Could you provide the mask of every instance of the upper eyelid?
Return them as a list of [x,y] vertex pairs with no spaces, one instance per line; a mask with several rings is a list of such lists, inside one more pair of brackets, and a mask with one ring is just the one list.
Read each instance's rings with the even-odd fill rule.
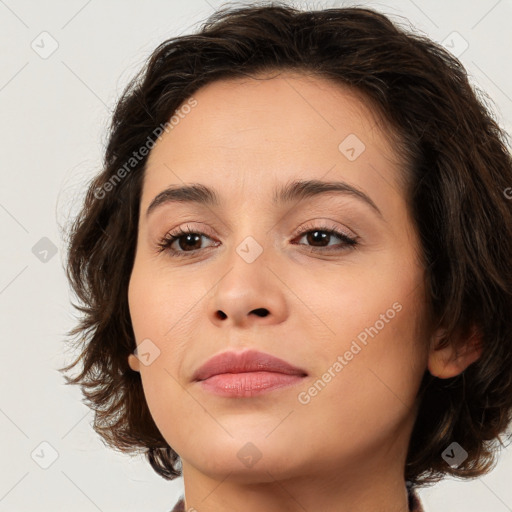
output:
[[[344,227],[355,233],[354,230],[349,228],[338,220],[326,217],[326,213],[332,216],[342,216],[346,215],[346,212],[332,210],[327,213],[324,209],[320,211],[315,209],[307,212],[307,216],[312,218],[310,220],[302,222],[296,230],[297,232],[305,225],[313,223],[330,223],[341,224],[341,230]],[[210,229],[204,221],[194,220],[187,220],[185,219],[178,223],[173,222],[173,228],[167,229],[167,233],[178,229],[181,227],[183,228],[191,224],[199,224],[201,227],[197,229]],[[231,234],[234,230],[215,214],[215,221],[209,223],[214,225],[218,222],[219,226],[214,227],[215,231],[219,231],[223,236]],[[271,225],[270,229],[266,231],[266,234],[274,228],[288,216],[290,212],[287,213]],[[355,214],[349,213],[350,217]],[[222,228],[218,228],[221,224]]]
[[[359,234],[345,226],[341,227],[336,225],[335,221],[323,218],[318,218],[320,219],[311,220],[301,224],[300,226],[296,228],[290,236],[290,240],[294,239],[299,236],[303,236],[307,233],[315,229],[323,231],[335,231],[349,238],[359,240],[360,238]],[[185,223],[169,230],[164,234],[164,238],[173,236],[176,237],[180,237],[190,232],[206,236],[214,241],[216,237],[209,228],[198,227],[193,225],[193,222],[185,222]]]

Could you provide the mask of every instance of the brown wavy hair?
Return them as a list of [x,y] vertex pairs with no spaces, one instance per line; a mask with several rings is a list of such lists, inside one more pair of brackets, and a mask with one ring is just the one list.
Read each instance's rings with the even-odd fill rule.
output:
[[[67,276],[80,303],[72,305],[82,313],[78,325],[67,334],[81,352],[74,362],[58,371],[68,371],[81,361],[84,367],[75,378],[65,377],[68,384],[79,384],[88,406],[95,411],[94,430],[113,448],[126,453],[142,451],[155,471],[168,480],[181,475],[180,458],[161,435],[148,410],[139,374],[128,367],[128,356],[136,347],[128,306],[128,286],[135,255],[139,208],[146,156],[127,169],[125,164],[197,89],[214,81],[288,70],[327,78],[360,93],[384,119],[406,170],[407,202],[421,240],[427,286],[426,306],[432,313],[432,324],[446,326],[446,336],[442,344],[455,343],[454,332],[468,333],[473,324],[481,335],[483,351],[481,357],[458,376],[439,380],[426,369],[417,399],[420,404],[406,459],[405,478],[411,486],[434,484],[445,476],[476,477],[491,471],[496,462],[496,449],[512,420],[512,196],[512,161],[508,136],[500,127],[489,106],[490,98],[470,83],[463,65],[438,44],[397,24],[373,9],[353,7],[303,11],[278,2],[250,6],[225,5],[204,22],[197,33],[171,38],[160,44],[125,89],[113,113],[102,170],[90,184],[81,210],[70,226]],[[457,468],[450,467],[440,455],[455,440],[469,455]]]

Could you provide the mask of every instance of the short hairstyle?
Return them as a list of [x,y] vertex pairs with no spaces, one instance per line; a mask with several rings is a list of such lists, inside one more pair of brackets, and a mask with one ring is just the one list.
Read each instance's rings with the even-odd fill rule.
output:
[[[72,304],[82,313],[79,323],[68,333],[82,350],[74,362],[59,371],[68,371],[82,360],[83,368],[75,378],[66,377],[67,384],[79,384],[88,406],[95,411],[94,430],[113,448],[126,453],[142,450],[155,471],[168,480],[181,475],[179,455],[170,447],[155,424],[146,403],[139,373],[130,369],[127,356],[137,348],[128,307],[128,286],[135,254],[142,183],[147,157],[133,159],[134,151],[146,145],[148,141],[199,88],[214,81],[290,71],[327,78],[360,94],[384,121],[403,165],[403,180],[407,204],[420,238],[426,285],[425,306],[431,320],[429,327],[446,326],[442,347],[475,332],[481,336],[482,355],[454,378],[440,379],[425,371],[417,398],[419,406],[406,460],[405,478],[413,486],[432,484],[447,475],[470,478],[482,475],[494,468],[496,446],[512,419],[512,202],[512,162],[508,137],[485,102],[490,98],[470,84],[463,64],[437,43],[401,27],[383,14],[367,8],[351,7],[304,11],[274,1],[268,5],[228,6],[212,14],[196,33],[168,39],[159,45],[124,91],[113,113],[102,170],[90,183],[82,208],[70,227],[67,276],[81,304]],[[455,440],[469,455],[456,467],[452,467],[441,457],[444,450]]]

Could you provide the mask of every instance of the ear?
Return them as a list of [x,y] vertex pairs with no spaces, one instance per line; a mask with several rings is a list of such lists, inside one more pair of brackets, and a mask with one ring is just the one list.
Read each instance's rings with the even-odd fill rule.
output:
[[130,354],[128,357],[128,363],[131,369],[135,371],[139,371],[140,366],[140,362],[138,358],[133,354]]
[[441,328],[437,330],[434,336],[436,338],[431,347],[428,358],[428,369],[433,376],[444,379],[453,377],[461,373],[481,356],[483,348],[482,343],[482,335],[473,324],[466,335],[457,334],[454,339],[449,339],[447,346],[439,346],[445,337],[445,330]]

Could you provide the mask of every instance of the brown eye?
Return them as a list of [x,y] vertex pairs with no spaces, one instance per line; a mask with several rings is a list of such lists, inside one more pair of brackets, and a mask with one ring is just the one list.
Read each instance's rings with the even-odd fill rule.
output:
[[201,249],[201,237],[205,237],[210,238],[205,234],[187,227],[185,229],[180,228],[165,235],[165,237],[158,242],[159,252],[167,251],[170,255],[179,257],[189,255],[186,253],[195,253]]
[[[323,227],[319,226],[315,228],[309,228],[302,231],[298,236],[306,239],[307,244],[309,244],[312,252],[327,252],[343,250],[358,245],[357,238],[353,238],[338,230],[331,227]],[[329,242],[334,238],[338,238],[342,242],[334,245],[330,245]],[[301,245],[307,245],[305,244],[298,244]]]
[[[300,243],[295,245],[308,245],[311,252],[322,252],[326,253],[343,251],[354,247],[358,245],[357,238],[353,238],[338,230],[332,227],[322,226],[306,228],[298,234],[298,238],[306,238],[306,243]],[[206,234],[188,227],[184,228],[179,228],[167,234],[158,243],[158,252],[163,252],[165,251],[173,257],[184,257],[196,255],[201,249],[201,237],[211,238]],[[329,243],[335,238],[342,241],[334,244]]]

